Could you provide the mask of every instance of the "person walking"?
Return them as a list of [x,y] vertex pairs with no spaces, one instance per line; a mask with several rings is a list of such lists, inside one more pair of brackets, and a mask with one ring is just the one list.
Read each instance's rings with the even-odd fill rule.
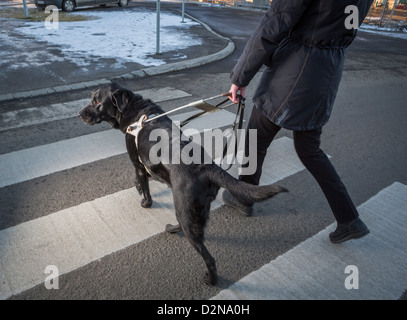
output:
[[[259,184],[263,164],[269,145],[281,128],[292,130],[296,153],[306,168],[317,181],[327,200],[337,222],[336,230],[329,235],[330,242],[337,243],[362,237],[369,233],[369,229],[359,217],[357,210],[348,193],[346,188],[326,154],[320,148],[322,128],[329,120],[340,82],[347,48],[355,38],[359,26],[368,12],[373,0],[273,0],[268,10],[251,36],[231,74],[231,100],[238,103],[238,94],[244,97],[246,88],[262,66],[266,66],[253,97],[254,106],[248,123],[245,150],[247,156],[249,152],[248,133],[250,129],[257,129],[257,165],[255,174],[238,176],[240,180],[257,185]],[[253,210],[253,204],[235,198],[228,192],[224,190],[223,197],[225,204],[249,216]]]

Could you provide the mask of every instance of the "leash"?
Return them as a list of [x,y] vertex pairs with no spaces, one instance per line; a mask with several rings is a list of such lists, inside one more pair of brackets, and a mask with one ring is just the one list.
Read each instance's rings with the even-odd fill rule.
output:
[[[227,151],[230,140],[233,136],[232,132],[235,132],[235,136],[236,138],[235,140],[234,153],[233,157],[236,158],[237,154],[237,136],[235,130],[236,124],[237,122],[238,126],[236,131],[242,129],[245,105],[245,98],[244,98],[240,95],[238,95],[238,107],[236,112],[235,119],[231,127],[229,133],[230,131],[229,137],[227,137],[227,142],[224,148],[221,162],[220,163],[220,167],[226,171],[227,171],[233,166],[233,162],[230,163],[226,168],[222,168],[222,164],[226,156]],[[239,119],[238,124],[237,121],[237,120],[239,116]]]
[[[189,117],[180,123],[181,128],[191,121],[201,117],[224,109],[236,103],[232,102],[222,107],[220,107],[230,100],[227,98],[215,105],[211,105],[205,101],[223,97],[228,97],[232,95],[229,93],[223,93],[223,94],[193,102],[166,112],[161,114],[144,115],[139,118],[140,119],[127,127],[126,132],[134,136],[135,138],[136,147],[138,148],[138,135],[145,124],[180,110],[191,107],[198,108],[202,110],[202,111]],[[238,105],[233,124],[228,130],[227,142],[224,148],[222,158],[220,165],[221,166],[226,155],[229,143],[237,124],[237,130],[242,128],[245,104],[245,98],[238,94]],[[234,158],[237,154],[237,139],[235,139]],[[225,170],[227,171],[232,167],[233,163],[230,163]]]

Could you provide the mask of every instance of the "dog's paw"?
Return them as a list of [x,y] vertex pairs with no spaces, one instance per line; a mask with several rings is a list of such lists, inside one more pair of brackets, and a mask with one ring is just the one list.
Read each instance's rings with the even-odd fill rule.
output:
[[175,225],[167,224],[165,228],[165,231],[172,234],[182,231],[182,227],[179,224]]
[[150,208],[152,205],[152,200],[143,199],[141,202],[141,206],[144,208]]

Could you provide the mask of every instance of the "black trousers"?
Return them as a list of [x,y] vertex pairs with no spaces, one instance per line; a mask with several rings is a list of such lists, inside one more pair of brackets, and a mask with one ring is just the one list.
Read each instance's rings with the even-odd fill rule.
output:
[[[340,223],[345,223],[358,218],[358,212],[341,180],[332,164],[326,155],[320,148],[320,140],[322,129],[317,129],[308,131],[293,131],[295,149],[299,158],[307,169],[313,176],[316,180],[321,188],[328,202],[336,220]],[[256,172],[251,175],[241,175],[239,179],[248,183],[257,185],[259,184],[263,163],[269,146],[274,138],[281,128],[273,123],[259,112],[257,108],[254,106],[247,128],[245,150],[246,156],[249,155],[249,141],[248,137],[249,129],[257,129],[257,163]],[[247,164],[242,167],[249,166]]]

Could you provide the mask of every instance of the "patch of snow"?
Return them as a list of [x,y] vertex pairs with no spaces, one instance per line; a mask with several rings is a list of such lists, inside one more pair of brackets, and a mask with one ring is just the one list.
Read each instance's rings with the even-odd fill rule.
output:
[[[47,29],[43,22],[27,22],[18,31],[39,41],[45,41],[49,44],[60,46],[64,54],[72,61],[81,66],[86,66],[89,60],[97,60],[101,58],[112,58],[118,60],[117,67],[126,62],[134,62],[146,66],[156,66],[166,63],[161,59],[151,56],[156,53],[156,13],[138,8],[129,9],[123,10],[80,12],[80,14],[99,18],[95,20],[68,22],[59,22],[58,29]],[[201,40],[194,37],[189,31],[190,27],[199,24],[189,19],[185,19],[185,23],[181,23],[181,16],[169,13],[161,12],[160,19],[160,46],[161,52],[165,52],[184,49],[201,44]]]
[[0,51],[0,67],[10,70],[16,70],[27,67],[38,67],[47,65],[53,62],[64,61],[64,59],[44,50],[39,50],[38,44],[34,44],[28,39],[17,38],[7,33],[3,30],[0,34],[0,46],[3,48],[12,48],[10,49]]
[[360,30],[366,32],[375,33],[379,35],[388,36],[407,40],[407,32],[405,31],[396,31],[392,28],[381,27],[373,25],[366,24],[362,24],[360,28]]

